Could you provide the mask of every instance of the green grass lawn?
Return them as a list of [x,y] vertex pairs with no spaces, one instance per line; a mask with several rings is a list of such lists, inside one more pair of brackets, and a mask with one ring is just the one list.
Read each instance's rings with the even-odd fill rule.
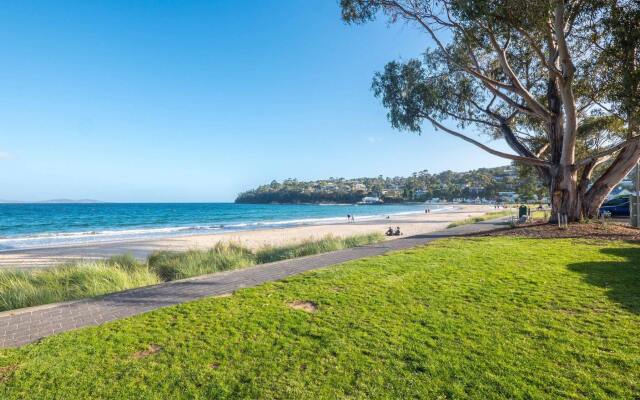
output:
[[[481,399],[504,398],[636,398],[640,392],[640,246],[618,242],[601,243],[565,240],[544,240],[499,237],[443,240],[425,247],[352,262],[236,292],[233,296],[205,299],[92,328],[65,333],[19,349],[0,351],[0,399],[52,398],[151,398],[156,399],[271,398],[314,399],[337,398],[474,398]],[[312,302],[318,309],[311,313],[290,307],[300,301]]]

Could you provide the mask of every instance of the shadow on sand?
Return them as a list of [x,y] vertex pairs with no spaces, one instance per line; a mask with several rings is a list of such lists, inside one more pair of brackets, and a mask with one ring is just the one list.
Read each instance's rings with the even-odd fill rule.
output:
[[640,314],[640,247],[632,248],[609,248],[600,250],[602,253],[626,258],[626,261],[609,261],[574,263],[568,265],[568,269],[582,274],[585,282],[607,289],[607,296],[612,300],[616,302],[626,309],[636,314]]

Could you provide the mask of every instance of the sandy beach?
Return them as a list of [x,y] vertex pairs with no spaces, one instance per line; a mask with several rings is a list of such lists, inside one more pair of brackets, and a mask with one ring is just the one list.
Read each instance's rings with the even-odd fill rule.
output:
[[204,249],[209,248],[220,242],[235,242],[254,249],[266,246],[274,246],[298,242],[309,239],[315,239],[330,235],[344,237],[359,234],[378,232],[383,233],[389,227],[399,226],[405,236],[428,233],[443,229],[452,222],[494,211],[494,207],[490,205],[456,205],[450,210],[440,212],[391,216],[386,218],[350,222],[315,225],[311,225],[283,228],[173,237],[158,239],[135,240],[31,249],[0,252],[0,268],[26,268],[50,266],[60,263],[103,258],[120,254],[129,253],[139,258],[143,259],[153,251],[162,250],[182,251],[192,249]]

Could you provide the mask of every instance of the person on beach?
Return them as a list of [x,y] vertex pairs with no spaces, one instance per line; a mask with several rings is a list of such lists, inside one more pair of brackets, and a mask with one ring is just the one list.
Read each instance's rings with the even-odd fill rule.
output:
[[385,233],[386,236],[393,236],[394,232],[392,227],[389,227],[387,231]]
[[402,234],[399,227],[396,227],[396,229],[394,233],[393,234],[394,236],[398,236],[402,235]]

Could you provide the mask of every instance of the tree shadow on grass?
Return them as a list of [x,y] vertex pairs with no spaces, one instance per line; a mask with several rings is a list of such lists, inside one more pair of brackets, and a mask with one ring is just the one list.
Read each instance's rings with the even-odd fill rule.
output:
[[598,261],[569,264],[567,269],[583,274],[584,281],[593,285],[607,289],[607,296],[627,310],[640,315],[640,247],[633,248],[608,248],[600,250],[602,253],[626,258],[626,261]]

